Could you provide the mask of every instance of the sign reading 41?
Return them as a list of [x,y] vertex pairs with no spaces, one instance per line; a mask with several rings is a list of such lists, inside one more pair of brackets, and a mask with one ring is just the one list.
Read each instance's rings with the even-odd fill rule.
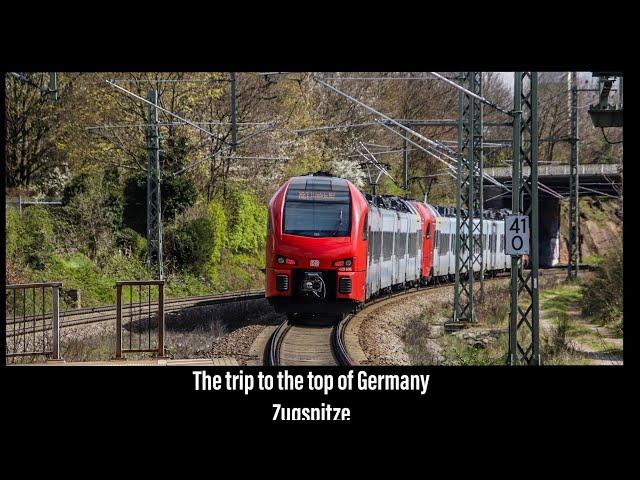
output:
[[505,243],[506,241],[505,252],[508,255],[513,255],[518,256],[530,254],[530,240],[529,217],[524,215],[511,215],[506,217],[505,226],[506,230]]

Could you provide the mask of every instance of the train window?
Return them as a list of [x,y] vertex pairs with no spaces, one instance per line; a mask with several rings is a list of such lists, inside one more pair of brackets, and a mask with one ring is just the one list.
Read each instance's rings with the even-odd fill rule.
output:
[[386,260],[390,260],[393,252],[393,232],[385,231],[383,234],[383,258],[386,262]]
[[336,191],[304,190],[297,188],[288,188],[285,201],[283,233],[294,235],[317,237],[348,236],[350,232],[351,216],[349,191]]
[[401,232],[397,235],[398,241],[398,249],[397,255],[400,257],[404,257],[406,252],[407,233],[405,232]]
[[429,223],[427,223],[427,226],[425,234],[426,239],[430,239],[431,235],[431,224]]
[[369,213],[365,214],[363,225],[363,229],[362,240],[365,241],[368,239],[368,214]]

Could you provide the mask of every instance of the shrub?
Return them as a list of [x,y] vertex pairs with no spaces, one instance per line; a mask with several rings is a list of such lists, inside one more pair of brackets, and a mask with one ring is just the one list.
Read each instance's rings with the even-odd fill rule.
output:
[[225,211],[219,203],[212,203],[195,218],[185,220],[174,227],[167,230],[167,252],[173,263],[180,265],[187,270],[196,275],[209,277],[210,280],[215,281],[217,277],[217,268],[220,263],[221,253],[227,242],[227,227]]
[[607,253],[597,267],[593,278],[584,285],[582,299],[582,314],[599,320],[604,324],[618,323],[618,328],[622,330],[623,300],[623,257],[621,244]]
[[125,227],[117,234],[117,242],[120,247],[130,249],[132,255],[141,258],[145,253],[147,244],[146,239],[131,228]]
[[6,246],[6,258],[13,258],[18,253],[20,242],[23,237],[23,232],[19,210],[15,208],[7,208],[6,213],[5,224]]
[[112,232],[121,221],[113,216],[118,214],[117,195],[105,188],[105,183],[102,178],[92,177],[85,180],[82,187],[78,189],[76,194],[71,197],[64,208],[67,220],[72,225],[81,227],[73,229],[77,238],[76,240],[80,247],[84,246],[94,257],[100,249],[105,249],[113,243]]
[[267,210],[266,206],[260,204],[256,197],[250,192],[245,190],[235,195],[232,203],[231,216],[232,223],[229,235],[229,248],[235,253],[248,253],[257,254],[264,245],[267,220]]
[[[163,178],[161,190],[162,198],[162,208],[163,222],[168,223],[177,217],[196,202],[197,196],[197,190],[194,183],[189,179],[183,176],[174,177],[169,175]],[[147,210],[147,177],[145,173],[127,178],[125,182],[124,193],[124,224],[142,234],[146,232]]]
[[28,262],[31,266],[36,266],[45,262],[54,251],[54,225],[48,211],[45,207],[37,206],[32,206],[24,209],[21,220],[22,227],[20,231],[21,236],[18,240],[19,249]]
[[64,189],[63,191],[62,200],[63,205],[68,205],[72,199],[81,194],[87,191],[91,182],[91,176],[86,173],[81,173],[81,174],[74,176]]
[[113,230],[119,230],[123,225],[124,199],[123,191],[120,185],[118,172],[116,168],[114,168],[106,171],[102,179],[102,187],[104,194],[104,206],[109,215],[111,226]]

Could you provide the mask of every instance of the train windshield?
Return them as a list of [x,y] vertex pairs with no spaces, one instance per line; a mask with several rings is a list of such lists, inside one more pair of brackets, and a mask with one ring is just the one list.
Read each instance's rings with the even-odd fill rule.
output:
[[337,183],[334,179],[315,179],[311,182],[292,182],[286,196],[284,211],[283,233],[294,235],[317,237],[348,236],[350,232],[350,196],[346,182]]

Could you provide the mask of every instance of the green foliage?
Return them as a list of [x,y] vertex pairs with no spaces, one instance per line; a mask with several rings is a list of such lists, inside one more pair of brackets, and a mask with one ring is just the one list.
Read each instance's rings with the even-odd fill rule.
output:
[[214,202],[209,205],[200,216],[182,221],[174,227],[167,230],[167,236],[166,243],[168,256],[171,262],[177,264],[183,269],[195,275],[215,280],[222,250],[227,244],[227,228],[226,215],[221,205]]
[[12,258],[17,253],[23,233],[20,215],[17,208],[7,208],[6,212],[5,223],[6,247],[6,258]]
[[104,201],[104,206],[109,214],[111,222],[112,229],[119,230],[123,225],[124,197],[122,189],[120,185],[118,170],[114,168],[105,172],[102,181],[102,187],[105,196]]
[[120,247],[130,250],[132,255],[141,258],[143,257],[146,251],[146,246],[147,244],[146,239],[131,228],[125,227],[117,234],[117,242]]
[[73,198],[87,191],[91,182],[91,176],[87,173],[81,173],[81,174],[74,176],[64,189],[62,197],[62,202],[65,206],[69,204]]
[[162,199],[163,203],[162,208],[163,217],[165,221],[170,221],[174,219],[188,208],[194,205],[197,199],[198,193],[194,183],[187,176],[164,176],[162,184]]
[[620,331],[622,331],[623,303],[623,258],[621,245],[619,245],[604,256],[597,267],[593,278],[584,285],[582,296],[582,310],[583,314],[599,321],[603,324],[615,324]]
[[32,206],[24,209],[20,221],[20,227],[15,230],[19,236],[13,246],[15,250],[29,265],[38,267],[46,261],[54,251],[54,224],[48,211],[45,207],[37,206]]
[[96,176],[84,177],[74,184],[67,193],[67,202],[63,208],[63,216],[67,223],[67,228],[72,233],[75,246],[95,256],[100,249],[105,249],[113,244],[113,232],[122,224],[122,202],[116,177],[110,172],[104,177]]
[[209,239],[212,245],[210,258],[208,263],[209,275],[212,280],[216,279],[217,268],[220,263],[222,250],[228,245],[228,239],[227,234],[228,228],[227,217],[222,205],[216,202],[212,202],[208,207],[206,217],[211,223],[213,231],[213,235]]
[[232,222],[229,237],[228,246],[233,253],[249,253],[256,254],[264,247],[267,218],[267,210],[266,206],[261,204],[255,196],[248,189],[236,194],[233,200],[231,210],[233,213],[230,217]]
[[[164,176],[162,183],[162,208],[163,222],[167,223],[175,219],[187,209],[195,204],[198,193],[193,181],[184,176]],[[146,174],[140,174],[129,178],[125,181],[124,194],[124,224],[142,234],[146,234],[147,208],[147,179]]]

